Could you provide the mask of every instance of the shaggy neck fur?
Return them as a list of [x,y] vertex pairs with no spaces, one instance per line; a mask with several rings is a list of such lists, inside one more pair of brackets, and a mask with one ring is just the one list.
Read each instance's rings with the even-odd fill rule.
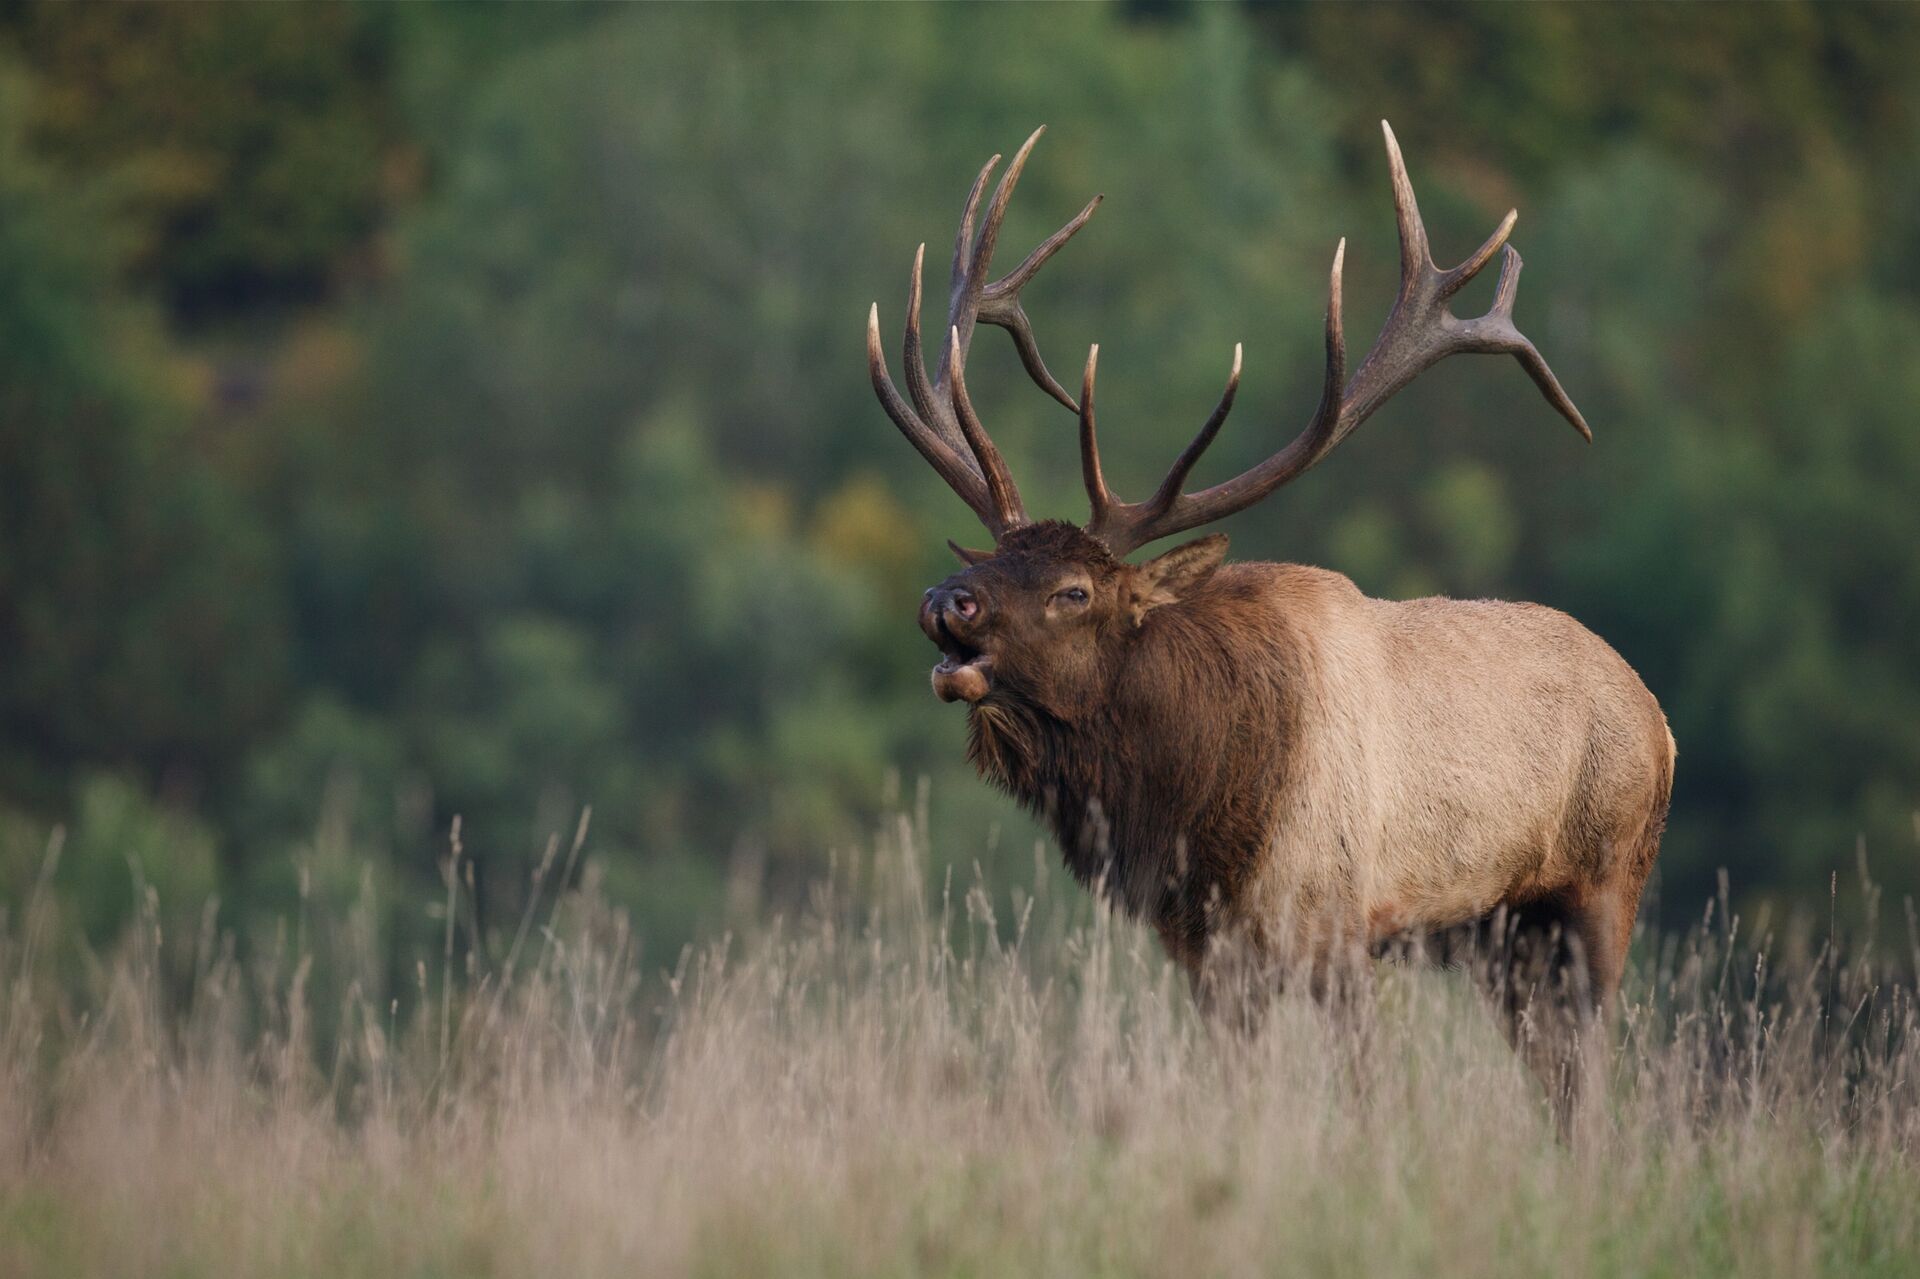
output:
[[[1085,885],[1099,885],[1115,905],[1155,926],[1177,957],[1203,951],[1213,915],[1234,899],[1264,844],[1277,780],[1284,773],[1294,718],[1292,702],[1271,679],[1293,663],[1260,663],[1261,679],[1249,681],[1249,664],[1236,658],[1219,622],[1234,613],[1237,592],[1227,588],[1157,611],[1149,619],[1104,704],[1083,720],[1070,724],[1012,691],[973,705],[969,715],[969,758],[983,777],[1010,794],[1054,831],[1069,870]],[[1275,744],[1271,754],[1236,761],[1220,744],[1236,737]]]

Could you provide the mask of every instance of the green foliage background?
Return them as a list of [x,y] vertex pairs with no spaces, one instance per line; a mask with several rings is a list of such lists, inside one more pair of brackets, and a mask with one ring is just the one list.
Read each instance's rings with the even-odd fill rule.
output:
[[[1349,328],[1370,332],[1390,301],[1397,266],[1376,119],[1396,122],[1441,257],[1463,253],[1513,204],[1527,263],[1520,314],[1597,430],[1582,448],[1509,362],[1456,360],[1429,375],[1310,478],[1227,524],[1239,554],[1326,563],[1376,593],[1524,596],[1567,609],[1616,644],[1667,705],[1682,755],[1662,905],[1688,915],[1724,866],[1741,892],[1815,903],[1860,846],[1897,890],[1920,883],[1920,359],[1920,19],[1898,5],[663,7],[85,6],[0,7],[0,903],[19,902],[63,831],[55,886],[96,940],[111,937],[141,889],[188,913],[212,890],[225,920],[263,935],[316,897],[414,902],[436,879],[454,815],[476,868],[479,932],[509,926],[541,850],[591,803],[597,860],[660,954],[750,899],[789,897],[924,777],[950,850],[1027,860],[1033,832],[964,771],[959,715],[929,698],[913,605],[969,519],[871,403],[861,347],[868,302],[897,330],[913,246],[944,243],[976,165],[1048,123],[1006,235],[1015,254],[1103,190],[1102,212],[1029,293],[1044,351],[1063,375],[1099,340],[1112,471],[1124,492],[1147,486],[1211,404],[1236,339],[1248,343],[1243,403],[1206,467],[1237,471],[1297,431],[1315,395],[1325,265],[1347,234]],[[1080,512],[1072,430],[989,332],[972,381],[1033,506]],[[392,906],[398,972],[439,925]]]

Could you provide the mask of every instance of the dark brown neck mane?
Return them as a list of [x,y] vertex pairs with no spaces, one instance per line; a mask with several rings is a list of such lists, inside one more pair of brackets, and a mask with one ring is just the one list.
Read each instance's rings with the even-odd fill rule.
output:
[[[1104,707],[1082,722],[1068,723],[1018,695],[991,698],[969,709],[969,758],[983,778],[1007,792],[1053,831],[1067,867],[1083,885],[1099,887],[1114,905],[1156,927],[1177,953],[1204,946],[1208,917],[1219,902],[1235,897],[1259,853],[1260,832],[1288,761],[1282,743],[1292,741],[1293,700],[1261,678],[1258,689],[1247,687],[1248,672],[1273,672],[1277,665],[1232,652],[1244,593],[1221,586],[1150,616]],[[1275,742],[1274,754],[1259,760],[1235,759],[1222,743],[1235,738]]]

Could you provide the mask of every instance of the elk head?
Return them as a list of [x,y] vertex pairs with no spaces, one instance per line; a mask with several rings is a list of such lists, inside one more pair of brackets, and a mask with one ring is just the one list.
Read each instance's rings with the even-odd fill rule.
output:
[[[933,690],[944,700],[1019,699],[1070,722],[1099,707],[1153,611],[1204,590],[1227,551],[1225,535],[1204,536],[1136,566],[1124,557],[1149,542],[1209,523],[1250,506],[1313,466],[1419,373],[1455,352],[1507,353],[1516,357],[1554,408],[1590,441],[1592,433],[1538,351],[1511,319],[1522,259],[1507,241],[1518,215],[1512,210],[1473,255],[1447,271],[1435,266],[1397,141],[1383,120],[1400,239],[1401,281],[1396,301],[1371,350],[1348,380],[1342,316],[1343,239],[1333,254],[1325,328],[1325,368],[1319,405],[1305,429],[1285,447],[1236,478],[1197,492],[1185,492],[1188,476],[1221,427],[1234,402],[1243,362],[1239,346],[1220,402],[1150,497],[1134,504],[1120,500],[1104,481],[1096,438],[1095,392],[1098,346],[1089,351],[1078,402],[1053,379],[1040,355],[1019,292],[1093,215],[1099,196],[1001,279],[989,282],[989,265],[1011,193],[1042,130],[1029,136],[998,183],[977,234],[974,221],[998,155],[986,163],[970,190],[956,239],[947,327],[935,374],[926,372],[919,321],[924,244],[914,258],[903,347],[909,400],[894,387],[881,346],[877,303],[868,316],[868,359],[876,394],[898,428],[984,523],[996,542],[991,552],[953,548],[966,567],[926,593],[919,624],[944,655],[933,671]],[[1083,476],[1092,511],[1085,526],[1029,519],[1006,463],[979,420],[966,391],[965,361],[979,322],[1008,329],[1028,374],[1043,391],[1078,416]],[[1498,253],[1503,259],[1493,304],[1484,315],[1462,321],[1447,305]]]

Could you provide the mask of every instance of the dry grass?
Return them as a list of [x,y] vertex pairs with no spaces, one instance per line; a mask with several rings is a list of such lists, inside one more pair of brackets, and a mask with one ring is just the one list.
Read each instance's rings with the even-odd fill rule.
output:
[[930,886],[923,833],[903,820],[857,868],[845,865],[803,914],[689,958],[676,976],[642,976],[621,923],[585,890],[543,910],[510,964],[428,971],[398,1004],[351,987],[333,1010],[308,1009],[309,968],[298,952],[245,969],[202,945],[183,993],[165,993],[166,947],[146,931],[96,974],[84,998],[54,993],[31,905],[6,940],[0,1076],[0,1273],[8,1276],[885,1274],[1920,1274],[1920,1053],[1911,988],[1791,938],[1750,948],[1717,924],[1645,952],[1616,1027],[1603,1117],[1576,1148],[1557,1141],[1541,1100],[1464,984],[1442,975],[1386,972],[1360,1031],[1289,997],[1253,1043],[1209,1036],[1149,938],[1096,915],[1077,894]]

